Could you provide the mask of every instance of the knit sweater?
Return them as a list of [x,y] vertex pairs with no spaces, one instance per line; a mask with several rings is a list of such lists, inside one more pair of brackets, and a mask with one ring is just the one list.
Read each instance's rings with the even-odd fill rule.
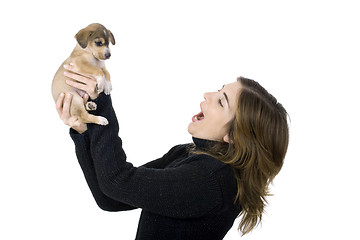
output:
[[[136,238],[138,240],[173,240],[192,239],[200,240],[223,239],[241,210],[233,203],[237,192],[237,184],[231,167],[214,158],[204,154],[194,154],[189,151],[189,144],[185,144],[174,146],[162,157],[139,167],[135,167],[127,161],[125,153],[122,147],[122,140],[118,135],[119,127],[110,96],[101,93],[96,100],[97,109],[93,114],[106,117],[110,123],[106,126],[102,126],[94,124],[88,124],[88,130],[81,135],[70,128],[70,134],[75,144],[76,154],[88,185],[98,206],[102,209],[108,211],[121,211],[142,208]],[[205,150],[211,141],[193,138],[196,149]]]

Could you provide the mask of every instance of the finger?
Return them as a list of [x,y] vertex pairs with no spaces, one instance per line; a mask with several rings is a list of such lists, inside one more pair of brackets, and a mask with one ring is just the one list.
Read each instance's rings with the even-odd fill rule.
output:
[[[70,80],[66,80],[66,83],[70,86],[75,88],[79,90],[78,93],[79,91],[86,92],[91,97],[95,97],[96,99],[97,94],[95,88],[96,90],[96,82],[92,82],[91,84],[85,84],[78,82],[77,82]],[[80,92],[80,96],[83,96],[82,92],[81,94]]]
[[89,83],[93,81],[96,81],[96,78],[91,75],[89,75],[77,72],[68,71],[64,71],[64,75],[70,78],[72,78],[78,81],[84,82],[85,83]]
[[69,64],[65,64],[64,67],[64,68],[70,72],[71,72],[78,75],[91,79],[96,81],[96,78],[93,76],[89,74],[84,74],[86,73],[79,72],[75,65],[76,64],[70,63]]
[[65,96],[64,93],[60,93],[60,94],[56,102],[56,109],[58,113],[59,117],[60,116],[62,115],[63,107],[62,109],[63,105],[63,101]]
[[89,98],[89,95],[85,93],[83,96],[84,105],[88,100]]
[[64,69],[67,70],[67,71],[72,73],[75,74],[91,79],[95,80],[95,79],[92,75],[83,73],[78,71],[76,67],[70,63],[71,64],[68,64],[64,65]]
[[84,92],[86,92],[87,88],[88,88],[87,85],[82,83],[70,80],[66,80],[66,83],[70,86],[80,90]]
[[73,97],[72,94],[68,93],[67,93],[65,97],[64,103],[63,104],[62,119],[65,120],[70,118],[71,116],[70,110],[72,97]]
[[64,73],[64,77],[65,76],[72,79],[80,82],[86,84],[88,84],[96,80],[90,76],[81,75],[79,74],[67,71],[65,71]]
[[[76,81],[67,80],[67,84],[73,87],[86,91],[94,91],[97,82],[94,79],[86,77],[72,73],[68,72],[64,72],[64,76],[68,77],[73,80],[75,80]],[[75,84],[77,85],[74,85]]]
[[83,99],[83,96],[87,93],[81,90],[77,89],[76,91]]
[[71,63],[67,64],[66,64],[62,67],[65,67],[63,68],[74,73],[76,73],[80,75],[84,75],[80,73],[76,67],[75,64]]
[[66,70],[73,71],[74,67],[74,64],[72,63],[68,63],[70,64],[66,64],[63,66]]

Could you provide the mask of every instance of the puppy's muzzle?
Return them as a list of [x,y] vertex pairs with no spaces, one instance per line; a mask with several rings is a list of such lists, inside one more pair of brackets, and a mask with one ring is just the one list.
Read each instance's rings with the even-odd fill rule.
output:
[[109,59],[111,57],[111,53],[105,53],[105,59]]

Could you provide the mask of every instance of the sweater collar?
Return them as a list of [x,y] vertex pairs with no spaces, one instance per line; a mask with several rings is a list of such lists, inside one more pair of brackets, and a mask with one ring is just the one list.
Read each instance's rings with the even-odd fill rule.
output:
[[216,141],[211,140],[196,138],[197,137],[192,137],[193,141],[195,145],[195,149],[200,150],[206,150],[210,148],[216,143],[218,142]]

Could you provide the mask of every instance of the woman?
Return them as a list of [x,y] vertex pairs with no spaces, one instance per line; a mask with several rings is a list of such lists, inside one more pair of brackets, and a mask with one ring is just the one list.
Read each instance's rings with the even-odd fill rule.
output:
[[280,103],[255,81],[240,77],[236,82],[225,85],[219,91],[204,94],[204,100],[201,104],[201,112],[193,117],[187,129],[193,138],[194,143],[175,146],[161,158],[150,162],[140,167],[135,167],[126,160],[126,156],[122,148],[122,141],[118,136],[119,127],[110,97],[103,94],[97,95],[95,80],[75,72],[73,66],[67,65],[65,75],[71,79],[68,84],[78,89],[85,102],[89,97],[98,104],[94,114],[106,117],[110,121],[108,126],[81,123],[76,117],[70,115],[71,95],[60,95],[56,104],[60,118],[71,127],[70,134],[76,146],[76,154],[90,189],[99,207],[107,211],[119,211],[142,208],[136,239],[223,239],[237,217],[242,216],[238,229],[244,234],[249,232],[260,222],[268,194],[268,186],[282,167],[288,144],[288,136],[287,113]]

